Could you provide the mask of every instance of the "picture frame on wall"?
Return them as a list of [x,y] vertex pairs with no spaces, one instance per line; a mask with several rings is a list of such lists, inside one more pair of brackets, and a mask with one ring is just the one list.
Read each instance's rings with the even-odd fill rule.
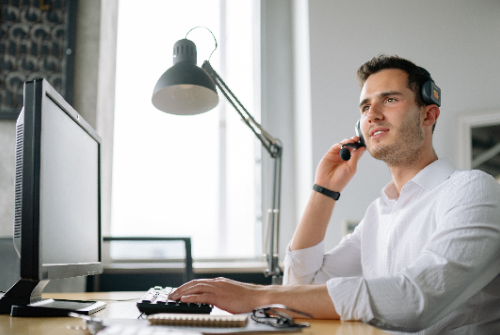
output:
[[0,119],[17,119],[23,104],[23,82],[39,78],[44,78],[70,103],[72,102],[75,40],[77,0],[54,0],[36,1],[22,0],[16,1],[0,0]]

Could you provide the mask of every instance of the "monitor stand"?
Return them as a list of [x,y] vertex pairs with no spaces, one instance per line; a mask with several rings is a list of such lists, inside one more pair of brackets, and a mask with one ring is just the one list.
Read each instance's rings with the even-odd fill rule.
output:
[[106,304],[102,302],[94,301],[66,300],[60,300],[48,299],[42,300],[41,293],[50,280],[38,281],[40,282],[25,280],[21,279],[8,290],[7,292],[0,296],[0,314],[11,314],[11,316],[24,317],[44,317],[55,316],[60,317],[67,316],[71,312],[88,315],[105,308]]

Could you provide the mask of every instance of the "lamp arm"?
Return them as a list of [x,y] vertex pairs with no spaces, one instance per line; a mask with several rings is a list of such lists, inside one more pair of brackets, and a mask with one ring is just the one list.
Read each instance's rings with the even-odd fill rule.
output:
[[205,61],[201,67],[208,73],[222,93],[237,112],[245,123],[253,132],[274,160],[273,189],[273,196],[270,220],[270,225],[268,232],[270,235],[267,255],[268,267],[265,271],[265,276],[272,276],[272,280],[273,284],[281,284],[282,280],[282,272],[279,263],[279,239],[281,183],[281,177],[282,167],[281,163],[282,151],[282,145],[280,141],[272,136],[266,131],[261,126],[246,109],[225,83],[215,70],[212,67],[208,61]]
[[281,151],[282,147],[280,141],[273,137],[266,131],[262,127],[246,109],[221,78],[208,61],[205,61],[201,67],[208,73],[222,93],[237,112],[245,123],[252,131],[272,157],[275,158]]

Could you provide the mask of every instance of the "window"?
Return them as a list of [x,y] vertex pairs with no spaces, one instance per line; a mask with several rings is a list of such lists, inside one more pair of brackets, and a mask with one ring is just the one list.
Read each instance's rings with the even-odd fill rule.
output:
[[[194,259],[255,258],[261,250],[260,195],[260,144],[219,91],[219,104],[216,109],[197,116],[179,116],[166,114],[155,109],[151,102],[152,91],[159,77],[172,65],[172,50],[175,42],[183,38],[190,29],[197,26],[206,26],[214,33],[219,46],[210,59],[212,65],[239,99],[256,119],[260,119],[258,95],[254,87],[258,87],[258,36],[254,27],[259,27],[255,1],[197,0],[174,1],[158,0],[137,1],[121,0],[119,4],[118,27],[112,207],[111,235],[116,236],[187,236],[192,238]],[[206,29],[194,29],[187,37],[197,45],[199,67],[214,49],[214,39]]]

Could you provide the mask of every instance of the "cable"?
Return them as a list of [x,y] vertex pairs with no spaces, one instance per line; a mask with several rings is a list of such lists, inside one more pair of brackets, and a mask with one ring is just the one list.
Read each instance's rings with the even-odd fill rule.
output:
[[193,30],[198,28],[202,28],[206,29],[210,32],[214,39],[215,44],[215,48],[214,49],[211,53],[208,59],[208,61],[209,61],[213,53],[214,53],[218,46],[217,41],[215,36],[211,30],[205,26],[197,26],[191,29],[186,33],[185,38],[187,39],[188,34]]

